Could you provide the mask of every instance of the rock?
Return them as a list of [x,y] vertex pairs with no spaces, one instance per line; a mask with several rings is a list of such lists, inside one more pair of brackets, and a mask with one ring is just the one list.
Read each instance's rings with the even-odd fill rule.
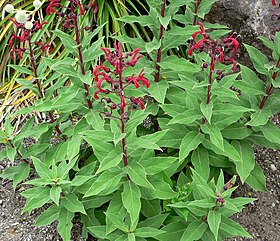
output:
[[272,171],[276,171],[277,169],[275,165],[273,164],[271,164],[270,167]]

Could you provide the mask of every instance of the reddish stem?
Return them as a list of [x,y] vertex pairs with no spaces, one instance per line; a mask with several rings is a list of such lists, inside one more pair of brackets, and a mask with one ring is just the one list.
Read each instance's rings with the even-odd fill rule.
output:
[[[155,82],[159,82],[160,76],[160,67],[158,63],[162,62],[161,61],[162,50],[161,46],[158,50],[157,54],[156,67]],[[161,15],[164,19],[165,14],[166,4],[166,0],[163,0],[161,11]],[[161,23],[160,28],[159,37],[159,41],[161,41],[163,37],[164,29],[163,25]]]
[[[270,85],[266,90],[266,96],[263,97],[261,102],[259,106],[260,109],[264,109],[263,108],[267,100],[271,94],[271,93],[273,89],[273,85],[271,83]],[[272,76],[272,80],[273,82],[276,78],[278,74],[278,70],[274,72]],[[280,55],[276,64],[276,68],[279,68],[280,64]]]
[[23,161],[27,164],[30,165],[29,161],[26,159],[22,159],[23,156],[22,155],[19,151],[13,144],[9,139],[8,141],[9,143],[12,148],[15,149],[17,154],[22,160]]
[[[76,42],[78,47],[78,51],[79,59],[82,75],[86,75],[85,67],[83,57],[82,51],[82,47],[80,38],[79,33],[79,27],[77,18],[78,18],[76,13],[75,12],[74,4],[73,0],[71,2],[71,10],[74,15],[73,19],[74,23],[75,32],[76,38]],[[86,93],[86,97],[87,103],[89,107],[89,109],[92,109],[93,107],[92,103],[89,97],[89,87],[85,82],[84,84],[84,88]]]
[[197,23],[197,19],[198,9],[200,2],[200,0],[196,0],[194,11],[194,15],[193,24],[194,27]]
[[[44,97],[40,82],[39,83],[38,77],[37,70],[35,62],[34,54],[31,41],[31,32],[32,31],[28,30],[28,37],[27,39],[29,47],[29,52],[31,65],[33,72],[33,74],[36,80],[36,83],[39,94],[39,97],[42,99]],[[48,112],[48,115],[51,121],[52,124],[53,122],[54,124],[55,120],[51,112]],[[55,128],[58,134],[61,135],[62,133],[57,124],[55,127]]]
[[[123,71],[122,64],[122,57],[121,55],[119,61],[121,72],[120,70],[119,79],[120,91],[119,93],[121,101],[120,107],[121,115],[121,132],[124,133],[125,133],[125,103],[124,92],[124,88],[122,80],[122,69]],[[124,166],[126,166],[128,165],[128,161],[126,149],[126,141],[125,137],[123,138],[122,139],[122,148],[123,156]]]

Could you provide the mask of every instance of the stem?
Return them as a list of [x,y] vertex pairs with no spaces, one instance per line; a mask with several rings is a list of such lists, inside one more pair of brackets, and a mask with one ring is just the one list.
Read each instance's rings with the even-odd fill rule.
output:
[[[119,61],[119,69],[121,70],[119,74],[119,79],[120,91],[119,93],[121,101],[120,107],[121,115],[121,132],[124,133],[125,133],[125,109],[124,88],[122,80],[122,69],[123,71],[122,62],[122,57],[120,52]],[[126,166],[128,165],[128,161],[126,149],[126,141],[125,137],[123,138],[122,139],[122,146],[123,158],[124,166]]]
[[[38,77],[37,70],[35,62],[34,54],[31,41],[31,32],[29,29],[28,33],[28,37],[27,39],[29,47],[29,52],[31,65],[33,72],[33,74],[36,80],[36,83],[39,94],[40,99],[42,99],[44,97],[40,82],[39,83]],[[51,112],[48,112],[48,115],[51,121],[52,124],[53,122],[54,124],[55,120]],[[62,133],[57,124],[55,127],[55,128],[58,134],[61,135]]]
[[197,19],[198,9],[200,2],[200,0],[196,0],[194,11],[194,15],[193,24],[194,27],[197,23]]
[[[267,100],[271,94],[271,93],[273,89],[273,85],[271,83],[270,85],[266,90],[266,96],[263,97],[261,102],[259,106],[260,109],[264,109],[263,108]],[[275,71],[272,76],[272,80],[273,82],[276,78],[278,74],[278,71]],[[276,68],[279,68],[280,64],[280,55],[276,64]]]
[[[211,93],[213,80],[213,76],[215,60],[215,51],[213,47],[211,57],[210,72],[208,77],[208,81],[207,94],[206,105],[208,105],[210,103],[211,99]],[[203,117],[202,122],[202,124],[206,124],[206,119],[207,118]]]
[[[73,0],[71,2],[71,9],[72,13],[76,16],[73,17],[75,32],[76,38],[76,42],[78,47],[78,51],[79,59],[82,75],[86,75],[84,60],[83,61],[82,47],[80,38],[79,33],[79,27],[77,18],[78,18],[76,14],[75,13],[74,4]],[[84,82],[84,87],[86,94],[86,99],[90,110],[91,108],[92,110],[93,106],[91,101],[89,98],[89,88],[87,84],[85,83]]]
[[25,159],[22,159],[23,156],[22,155],[19,151],[13,144],[9,139],[8,141],[9,143],[12,148],[15,149],[17,154],[22,160],[23,161],[27,164],[30,165],[29,161]]
[[[161,46],[158,50],[157,54],[156,67],[156,71],[157,71],[155,75],[155,82],[159,82],[160,76],[160,67],[158,63],[162,62],[161,61],[162,49]],[[166,2],[166,0],[163,0],[161,11],[161,15],[164,19],[165,14]],[[160,28],[159,37],[158,39],[159,41],[162,40],[164,29],[163,25],[161,23]]]

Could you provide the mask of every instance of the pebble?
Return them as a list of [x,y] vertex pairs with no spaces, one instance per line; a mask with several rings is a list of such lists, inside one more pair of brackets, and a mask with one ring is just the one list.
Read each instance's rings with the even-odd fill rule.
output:
[[4,204],[3,203],[3,200],[0,200],[0,205]]
[[276,171],[277,169],[275,165],[273,164],[270,165],[272,171]]

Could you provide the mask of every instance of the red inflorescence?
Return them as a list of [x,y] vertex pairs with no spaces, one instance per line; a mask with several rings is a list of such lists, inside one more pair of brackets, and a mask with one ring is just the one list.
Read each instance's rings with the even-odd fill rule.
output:
[[60,8],[60,2],[62,1],[58,0],[52,0],[47,7],[46,10],[47,15],[51,15],[49,14],[54,13],[58,12],[53,8]]
[[272,0],[272,5],[276,6],[276,1],[274,0]]
[[[222,41],[218,41],[211,38],[210,38],[209,34],[206,33],[203,24],[199,21],[200,30],[194,33],[191,37],[191,45],[188,53],[191,57],[193,55],[193,51],[196,50],[203,51],[210,54],[211,58],[212,62],[211,60],[210,70],[214,71],[216,61],[217,62],[218,61],[222,63],[226,61],[232,63],[233,65],[232,70],[236,70],[237,63],[234,58],[237,56],[237,51],[239,47],[239,43],[237,39],[240,36],[235,36],[235,33],[231,34],[230,37],[226,38]],[[225,56],[226,54],[225,48],[226,49],[230,49],[230,56]],[[202,35],[202,39],[196,41],[196,38],[201,35]]]
[[[99,99],[99,94],[105,94],[114,93],[118,94],[121,100],[120,106],[123,108],[126,106],[126,100],[124,100],[129,98],[123,95],[124,90],[128,85],[133,84],[136,88],[140,88],[140,83],[148,88],[150,87],[150,82],[144,77],[144,73],[143,69],[138,75],[133,74],[129,76],[124,77],[123,74],[124,70],[132,66],[132,67],[136,65],[138,61],[143,55],[139,54],[140,49],[138,48],[131,52],[123,53],[121,47],[120,43],[114,45],[115,49],[116,50],[112,51],[108,48],[101,48],[105,54],[106,60],[115,68],[112,70],[101,63],[101,65],[97,66],[93,71],[94,78],[96,82],[96,86],[98,89],[94,94],[94,99]],[[142,98],[130,97],[130,100],[134,108],[138,106],[142,109],[146,108],[145,107]],[[111,86],[108,88],[102,87],[103,83],[107,83]],[[115,103],[112,103],[112,104],[115,109]]]
[[[45,21],[41,23],[38,22],[40,21],[34,21],[32,29],[26,29],[24,24],[19,24],[21,23],[16,22],[16,20],[12,18],[8,19],[13,22],[20,30],[21,28],[21,34],[19,35],[12,35],[8,43],[8,44],[11,49],[10,53],[9,54],[10,58],[13,59],[15,58],[14,53],[18,56],[19,60],[23,58],[23,54],[28,49],[18,47],[18,45],[15,41],[17,40],[22,43],[26,41],[31,41],[32,35],[38,31],[42,29],[43,25],[47,24],[49,23]],[[52,46],[49,44],[44,44],[39,41],[37,41],[33,43],[41,47],[42,51],[45,52],[47,48],[49,53],[52,52]]]

